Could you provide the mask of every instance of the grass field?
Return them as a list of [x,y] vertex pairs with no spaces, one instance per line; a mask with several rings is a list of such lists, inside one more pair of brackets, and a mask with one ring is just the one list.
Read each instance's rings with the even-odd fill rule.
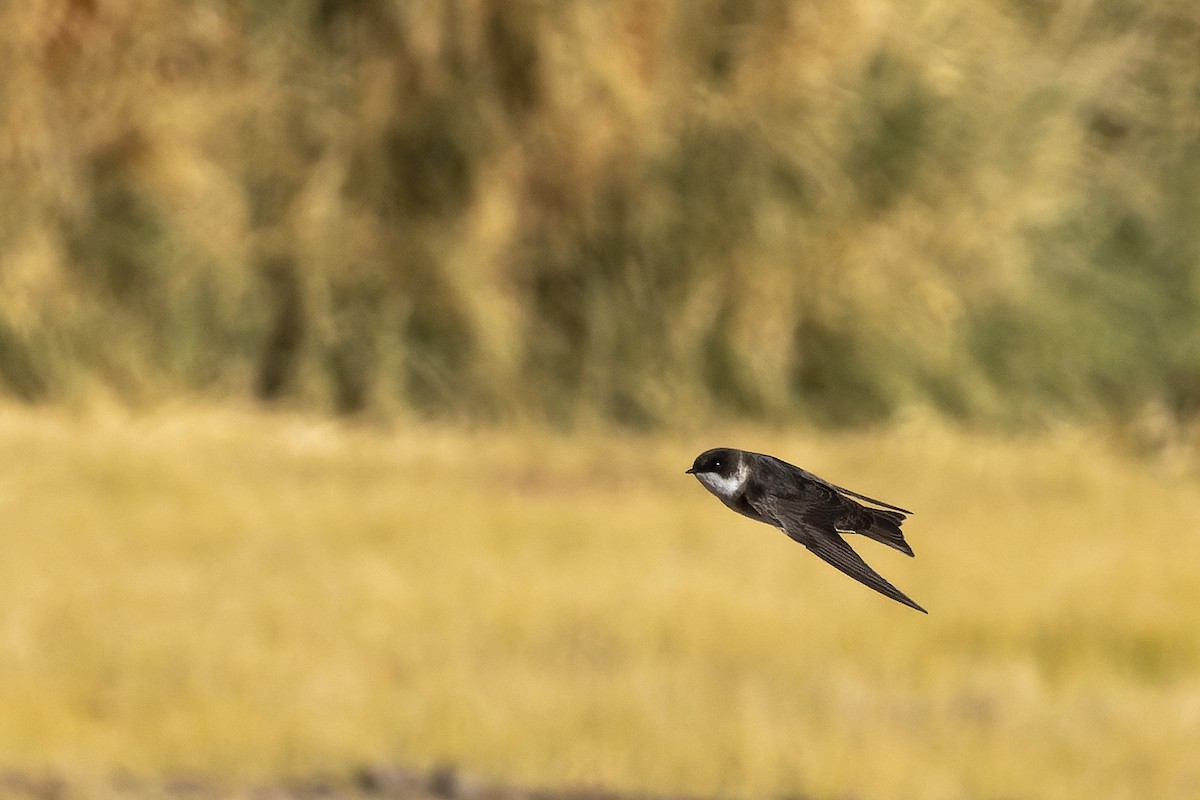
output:
[[[344,771],[371,760],[422,765],[445,760],[491,778],[549,785],[594,782],[625,790],[758,796],[785,793],[872,798],[1191,798],[1200,794],[1200,595],[1196,471],[1134,460],[1075,430],[1023,441],[957,433],[916,421],[875,432],[842,435],[729,429],[717,435],[552,435],[535,431],[467,432],[428,428],[377,430],[240,410],[178,410],[139,417],[6,409],[0,418],[0,767],[86,775],[193,773],[235,778]],[[825,566],[777,533],[731,514],[683,473],[697,451],[718,443],[776,452],[833,480],[917,511],[906,527],[916,560],[855,539],[866,559],[932,612],[927,617],[887,601]]]

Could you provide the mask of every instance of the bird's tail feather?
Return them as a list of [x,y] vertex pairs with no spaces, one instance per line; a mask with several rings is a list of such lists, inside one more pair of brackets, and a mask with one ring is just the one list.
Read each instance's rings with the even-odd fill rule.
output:
[[906,516],[897,512],[871,509],[874,518],[872,524],[868,529],[857,532],[879,542],[889,546],[911,557],[914,553],[906,541],[900,527]]

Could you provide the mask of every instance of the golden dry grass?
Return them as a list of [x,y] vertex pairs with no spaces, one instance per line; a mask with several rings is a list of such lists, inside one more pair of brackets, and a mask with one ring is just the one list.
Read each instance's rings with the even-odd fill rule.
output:
[[[725,431],[720,435],[641,438],[595,433],[565,439],[534,431],[479,433],[422,428],[383,432],[255,412],[180,410],[141,417],[34,411],[0,408],[0,751],[6,766],[88,775],[190,771],[219,776],[262,776],[347,770],[373,760],[423,764],[448,758],[483,776],[548,784],[595,781],[626,789],[761,796],[780,792],[887,797],[1194,797],[1200,790],[1200,598],[1197,482],[1112,453],[1077,431],[1017,443],[913,422],[883,432],[846,435]],[[867,559],[932,611],[925,618],[853,584],[769,529],[731,515],[682,472],[696,451],[720,442],[777,452],[840,482],[917,510],[907,527],[916,560],[856,540]]]

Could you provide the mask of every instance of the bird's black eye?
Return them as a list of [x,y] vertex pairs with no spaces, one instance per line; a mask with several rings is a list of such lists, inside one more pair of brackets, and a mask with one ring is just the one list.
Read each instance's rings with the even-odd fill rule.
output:
[[723,464],[722,460],[718,459],[717,459],[713,461],[713,467],[717,469],[722,468]]

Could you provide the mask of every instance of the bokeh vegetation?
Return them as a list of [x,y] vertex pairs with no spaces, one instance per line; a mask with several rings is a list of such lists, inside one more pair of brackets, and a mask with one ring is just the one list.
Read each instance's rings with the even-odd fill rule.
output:
[[[0,771],[101,776],[347,774],[368,761],[428,766],[442,759],[508,782],[744,796],[1191,798],[1200,794],[1200,642],[1195,442],[1200,438],[1200,5],[1192,0],[605,0],[190,0],[55,0],[0,4],[0,740]],[[838,482],[918,511],[906,528],[917,560],[855,541],[865,557],[930,610],[928,618],[888,602],[809,557],[784,537],[729,514],[681,471],[714,443],[776,452]],[[1115,455],[1094,433],[1113,420],[1164,445],[1151,459]],[[404,423],[343,426],[331,413]]]
[[628,0],[507,3],[496,0],[308,0],[274,5],[238,0],[67,0],[0,7],[0,391],[33,402],[109,395],[134,405],[176,395],[260,397],[289,407],[479,419],[579,420],[580,415],[638,425],[672,422],[680,414],[852,424],[889,418],[906,405],[926,406],[960,419],[1027,422],[1063,414],[1123,418],[1149,407],[1185,423],[1200,405],[1200,7],[1190,0],[1026,0],[890,3],[836,0]]

